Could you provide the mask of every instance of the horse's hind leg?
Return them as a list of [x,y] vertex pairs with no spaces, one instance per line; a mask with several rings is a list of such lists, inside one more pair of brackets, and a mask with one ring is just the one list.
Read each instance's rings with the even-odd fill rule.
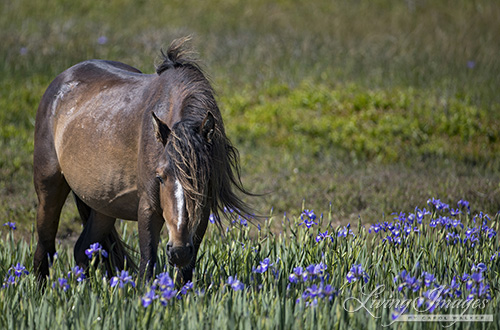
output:
[[55,246],[55,240],[58,228],[61,210],[70,191],[70,188],[61,172],[55,156],[51,159],[50,154],[35,149],[34,158],[34,182],[35,188],[38,198],[38,203],[36,221],[36,227],[38,235],[38,242],[34,257],[34,268],[39,280],[43,282],[49,274],[49,259],[52,260],[56,251]]

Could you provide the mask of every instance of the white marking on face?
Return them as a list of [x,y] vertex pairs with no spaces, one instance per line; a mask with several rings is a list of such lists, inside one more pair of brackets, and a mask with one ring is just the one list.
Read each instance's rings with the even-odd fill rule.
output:
[[176,179],[175,184],[175,195],[177,203],[177,229],[180,230],[180,227],[182,223],[183,218],[184,202],[184,192],[182,186],[179,181],[179,180]]

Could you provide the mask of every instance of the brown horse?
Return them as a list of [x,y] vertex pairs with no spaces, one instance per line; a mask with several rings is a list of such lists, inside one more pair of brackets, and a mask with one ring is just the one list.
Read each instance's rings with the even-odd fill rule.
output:
[[185,54],[185,38],[174,41],[163,55],[163,63],[157,67],[155,74],[142,74],[139,70],[119,62],[96,60],[82,62],[61,73],[49,86],[40,103],[36,116],[34,158],[34,182],[38,200],[37,219],[38,243],[34,258],[34,268],[42,282],[49,273],[49,263],[55,252],[55,241],[61,210],[68,194],[72,191],[85,228],[75,245],[74,256],[78,265],[86,266],[89,262],[84,250],[97,241],[109,252],[106,266],[109,273],[133,263],[115,228],[115,218],[138,221],[141,276],[150,279],[153,275],[161,229],[166,221],[169,239],[166,249],[169,263],[180,268],[183,283],[191,280],[198,250],[206,230],[209,216],[211,212],[220,223],[220,215],[226,206],[242,216],[249,214],[247,205],[234,193],[234,188],[247,194],[240,181],[238,153],[226,136],[220,112],[214,98],[214,92],[199,66]]

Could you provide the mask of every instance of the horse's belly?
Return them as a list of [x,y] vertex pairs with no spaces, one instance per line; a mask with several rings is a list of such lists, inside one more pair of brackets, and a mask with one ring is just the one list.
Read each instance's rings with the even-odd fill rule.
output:
[[65,173],[63,168],[63,175],[74,193],[86,204],[93,209],[101,213],[112,217],[129,220],[137,220],[138,199],[137,188],[135,184],[127,184],[127,179],[110,180],[104,176],[90,175],[73,175],[72,169]]
[[73,189],[74,191],[82,201],[93,209],[103,214],[116,218],[128,220],[137,220],[137,208],[138,202],[137,193],[137,189],[135,187],[118,192],[107,191],[104,189],[98,190],[87,190],[80,188]]
[[[57,125],[55,133],[56,139],[56,150],[60,166],[66,180],[75,194],[86,204],[97,211],[106,215],[122,219],[137,220],[138,197],[137,192],[137,145],[138,135],[137,131],[120,124],[104,126],[104,119],[96,121],[91,117],[81,116],[68,120],[62,125]],[[116,127],[124,127],[120,131]]]

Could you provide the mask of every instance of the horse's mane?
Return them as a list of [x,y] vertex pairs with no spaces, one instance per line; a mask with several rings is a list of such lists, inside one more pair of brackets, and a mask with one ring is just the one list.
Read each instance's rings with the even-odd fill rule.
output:
[[[203,207],[208,203],[211,212],[220,225],[220,214],[232,217],[240,216],[248,218],[251,213],[250,209],[234,192],[234,188],[246,194],[250,194],[243,188],[240,178],[239,157],[237,149],[233,147],[221,130],[216,128],[211,143],[207,143],[199,132],[201,121],[186,119],[175,124],[166,146],[166,150],[170,159],[171,168],[176,178],[181,184],[186,195],[186,208],[189,214],[191,228],[196,228],[198,223],[201,219]],[[232,212],[224,212],[229,209]]]
[[200,66],[194,58],[194,53],[191,49],[185,45],[192,39],[189,36],[173,40],[165,53],[162,48],[161,51],[162,59],[162,63],[156,67],[156,72],[159,76],[165,71],[169,69],[181,67],[193,67],[200,71],[201,71]]
[[[174,174],[181,184],[186,195],[186,207],[189,214],[191,228],[196,228],[202,216],[203,207],[208,203],[210,210],[220,226],[221,213],[231,217],[241,217],[249,218],[252,210],[236,195],[235,190],[251,195],[243,186],[240,178],[239,153],[226,136],[221,115],[216,103],[212,87],[195,61],[186,56],[190,53],[182,46],[189,38],[184,38],[173,41],[166,53],[162,53],[164,57],[163,63],[156,68],[159,75],[166,70],[181,68],[180,74],[184,84],[183,119],[177,123],[173,125],[166,147]],[[200,135],[200,127],[208,112],[212,113],[215,119],[214,132],[211,141],[207,141]],[[229,209],[233,212],[224,212]]]

